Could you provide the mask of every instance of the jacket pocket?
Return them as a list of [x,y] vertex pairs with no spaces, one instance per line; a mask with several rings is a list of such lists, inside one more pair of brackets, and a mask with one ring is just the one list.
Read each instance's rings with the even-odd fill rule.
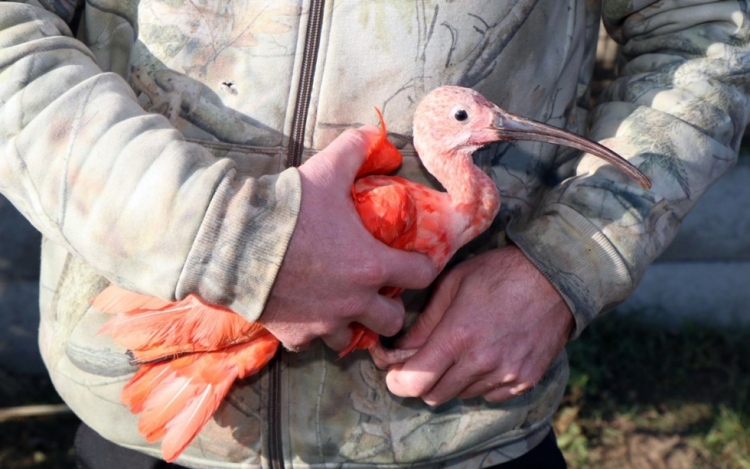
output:
[[244,145],[219,142],[206,141],[195,139],[187,139],[188,141],[201,145],[217,158],[228,158],[235,162],[238,174],[244,176],[255,178],[270,174],[276,174],[286,169],[285,162],[286,164],[287,149],[283,147],[268,147]]

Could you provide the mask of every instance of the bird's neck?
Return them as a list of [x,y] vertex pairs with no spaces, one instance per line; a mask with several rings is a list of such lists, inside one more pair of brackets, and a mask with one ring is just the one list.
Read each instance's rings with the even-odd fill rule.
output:
[[430,171],[446,189],[455,210],[468,217],[468,225],[464,237],[466,242],[487,229],[494,219],[500,207],[500,199],[497,187],[489,176],[474,164],[471,151],[466,150],[450,157],[442,157],[433,159],[434,164]]

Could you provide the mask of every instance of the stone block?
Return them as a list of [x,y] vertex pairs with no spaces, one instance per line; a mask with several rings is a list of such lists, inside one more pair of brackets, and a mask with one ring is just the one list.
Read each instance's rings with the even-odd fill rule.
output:
[[657,261],[668,261],[750,261],[750,158],[740,158],[737,165],[712,186],[685,218],[679,231],[671,245]]

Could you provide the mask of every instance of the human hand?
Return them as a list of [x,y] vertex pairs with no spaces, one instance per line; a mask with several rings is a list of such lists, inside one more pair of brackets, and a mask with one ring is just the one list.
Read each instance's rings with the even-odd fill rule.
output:
[[[415,324],[397,344],[401,350],[419,349],[402,364],[392,366],[385,379],[391,392],[401,397],[420,397],[429,405],[436,406],[455,397],[466,398],[481,396],[492,402],[504,401],[521,394],[535,385],[567,342],[574,324],[573,314],[559,293],[518,248],[513,246],[487,252],[458,265],[440,279],[427,306]],[[383,367],[388,365],[377,352],[373,357],[378,365]]]
[[382,335],[395,335],[403,326],[404,306],[399,298],[391,298],[378,294],[380,287],[389,286],[411,289],[426,288],[437,274],[432,262],[424,255],[393,249],[378,241],[366,230],[355,208],[351,193],[351,187],[356,174],[365,159],[367,150],[379,133],[373,126],[356,130],[349,130],[299,168],[302,184],[302,199],[299,217],[288,248],[263,313],[258,320],[290,350],[299,350],[319,336],[333,349],[340,350],[348,346],[351,336],[350,323],[357,322]]

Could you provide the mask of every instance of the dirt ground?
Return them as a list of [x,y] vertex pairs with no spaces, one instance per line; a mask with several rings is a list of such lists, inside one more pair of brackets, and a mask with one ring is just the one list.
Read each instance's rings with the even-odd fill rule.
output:
[[600,319],[576,341],[568,345],[571,369],[568,391],[555,420],[556,433],[571,468],[676,469],[690,468],[723,469],[750,469],[750,399],[750,361],[747,356],[750,331],[716,329],[687,325],[678,330],[667,330],[613,316]]
[[[62,469],[75,468],[73,444],[74,435],[79,421],[71,412],[43,417],[27,417],[0,421],[0,468],[5,469],[37,468]],[[42,404],[58,404],[62,402],[46,376],[14,376],[0,371],[0,407],[5,408]]]

